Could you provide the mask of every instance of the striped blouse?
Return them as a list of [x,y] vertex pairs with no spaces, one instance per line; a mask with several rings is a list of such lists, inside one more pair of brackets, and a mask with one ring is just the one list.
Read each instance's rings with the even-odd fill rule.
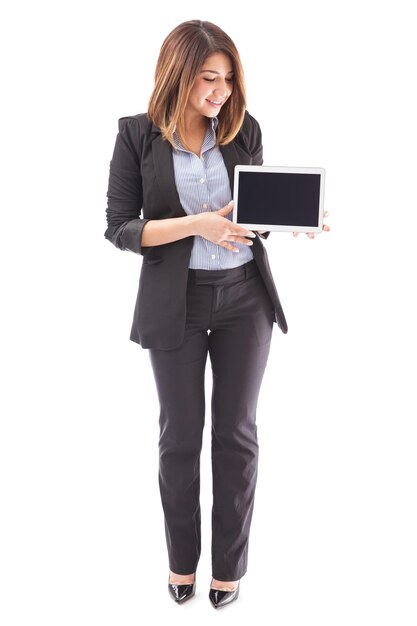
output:
[[[201,150],[201,158],[184,148],[174,129],[174,138],[176,149],[172,148],[175,178],[176,185],[181,204],[187,214],[194,214],[219,210],[232,200],[228,173],[220,149],[216,144],[216,136],[215,132],[218,125],[218,117],[213,117],[208,127]],[[189,265],[193,269],[219,270],[237,267],[253,259],[253,253],[250,246],[237,242],[232,243],[239,248],[239,252],[232,251],[210,241],[197,234],[194,238]],[[232,220],[232,211],[225,218]]]

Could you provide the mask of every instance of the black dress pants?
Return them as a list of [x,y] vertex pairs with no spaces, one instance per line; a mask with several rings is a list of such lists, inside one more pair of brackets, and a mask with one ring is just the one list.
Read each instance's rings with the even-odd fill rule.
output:
[[205,415],[205,393],[204,388],[207,354],[210,353],[213,381],[211,404],[211,450],[213,482],[212,531],[212,576],[219,580],[238,580],[247,572],[248,546],[257,477],[258,451],[256,411],[259,392],[268,358],[274,319],[274,308],[255,261],[251,260],[240,267],[222,270],[188,270],[187,305],[185,336],[181,346],[172,350],[149,349],[160,406],[159,469],[159,484],[165,523],[165,531],[170,569],[177,574],[189,574],[196,571],[201,552],[200,469],[200,456]]

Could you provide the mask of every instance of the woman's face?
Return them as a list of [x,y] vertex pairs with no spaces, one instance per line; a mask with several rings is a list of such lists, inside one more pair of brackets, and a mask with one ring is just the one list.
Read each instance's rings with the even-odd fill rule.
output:
[[230,96],[233,90],[233,77],[232,64],[228,56],[223,53],[215,53],[207,58],[196,78],[189,95],[186,109],[186,113],[194,115],[198,113],[204,116],[213,117],[218,114],[227,98]]

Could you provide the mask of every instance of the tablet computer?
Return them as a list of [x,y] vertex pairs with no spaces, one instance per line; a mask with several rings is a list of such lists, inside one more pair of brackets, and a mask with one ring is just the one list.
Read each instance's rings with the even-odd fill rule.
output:
[[236,165],[234,169],[234,202],[232,218],[233,222],[252,230],[307,232],[317,233],[322,232],[324,204],[324,189],[325,169],[318,167],[296,167],[253,165]]

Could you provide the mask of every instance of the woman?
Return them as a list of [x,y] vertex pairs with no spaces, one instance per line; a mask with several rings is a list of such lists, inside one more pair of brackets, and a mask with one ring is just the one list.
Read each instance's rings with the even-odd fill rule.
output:
[[258,122],[247,112],[243,72],[238,51],[226,33],[210,22],[194,20],[179,24],[164,40],[156,67],[154,88],[146,113],[120,118],[109,178],[106,238],[121,250],[129,250],[143,256],[137,299],[130,338],[148,350],[160,404],[159,482],[170,568],[168,590],[175,601],[181,603],[195,594],[195,577],[201,549],[199,489],[199,465],[205,414],[204,376],[208,352],[213,373],[212,412],[212,459],[213,481],[212,535],[212,578],[208,596],[216,609],[238,598],[240,580],[247,570],[248,546],[257,475],[258,448],[256,418],[257,399],[268,357],[274,321],[286,334],[287,325],[260,236],[267,238],[270,232],[253,232],[231,222],[234,165],[239,164],[263,164],[261,131]]

